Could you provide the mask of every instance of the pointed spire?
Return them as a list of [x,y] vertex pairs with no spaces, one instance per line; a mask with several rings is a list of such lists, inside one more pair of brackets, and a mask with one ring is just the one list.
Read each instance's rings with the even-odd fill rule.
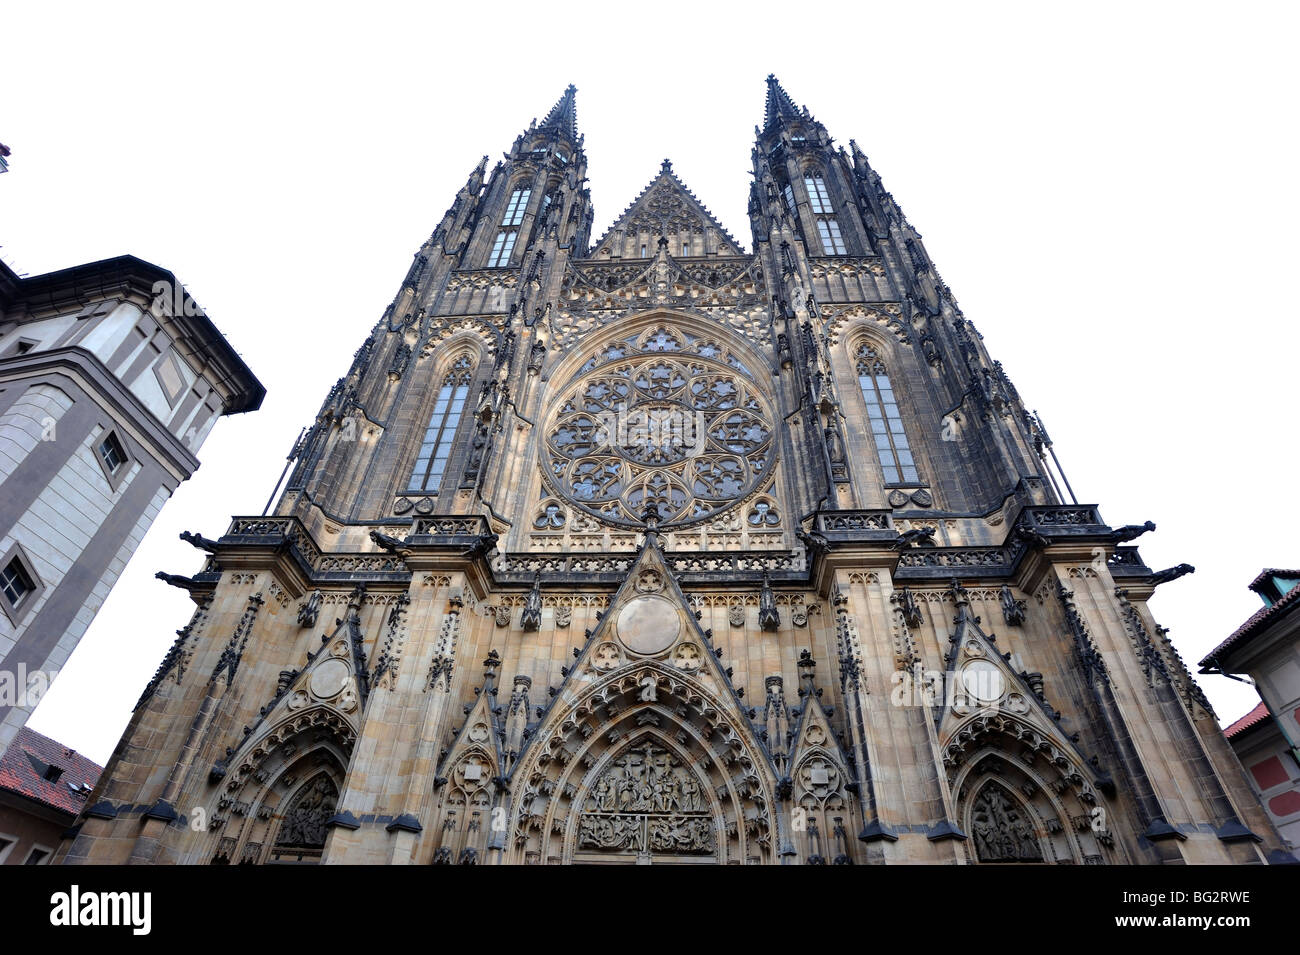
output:
[[576,113],[576,106],[575,102],[576,86],[569,84],[564,93],[539,125],[540,129],[553,129],[573,140],[577,140]]
[[769,74],[767,78],[767,91],[764,126],[764,131],[770,130],[779,120],[798,118],[802,115],[790,97],[781,86],[779,82],[773,74]]

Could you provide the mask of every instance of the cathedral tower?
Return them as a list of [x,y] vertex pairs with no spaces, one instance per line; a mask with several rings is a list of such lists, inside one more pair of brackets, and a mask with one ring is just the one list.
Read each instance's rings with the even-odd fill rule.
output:
[[573,87],[494,164],[477,164],[292,455],[296,463],[271,516],[237,518],[219,539],[188,535],[206,561],[186,584],[198,607],[150,683],[77,831],[59,853],[64,862],[706,863],[733,864],[1264,862],[1281,848],[1196,684],[1146,605],[1155,588],[1191,568],[1152,571],[1129,542],[1151,526],[1107,526],[1096,507],[1065,499],[1046,436],[941,279],[921,240],[855,142],[846,150],[770,76],[752,154],[747,251],[665,162],[604,235],[596,236]]

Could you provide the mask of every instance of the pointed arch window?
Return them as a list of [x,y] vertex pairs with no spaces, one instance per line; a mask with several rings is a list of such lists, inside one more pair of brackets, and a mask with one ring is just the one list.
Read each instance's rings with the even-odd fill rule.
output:
[[831,255],[846,255],[846,247],[837,220],[832,217],[822,217],[817,220],[819,234],[824,254]]
[[467,355],[456,361],[445,377],[439,391],[408,486],[411,491],[435,492],[439,489],[456,435],[473,375],[473,363]]
[[847,251],[838,221],[835,216],[835,210],[824,179],[821,175],[805,175],[804,182],[809,199],[810,210],[817,218],[817,228],[824,255],[845,255]]
[[531,188],[523,187],[514,190],[509,201],[505,214],[501,223],[503,227],[516,227],[522,224],[525,211],[531,195]]
[[521,187],[513,190],[487,262],[488,268],[506,267],[509,263],[531,194],[531,187]]
[[808,194],[811,211],[815,214],[835,214],[823,177],[819,175],[809,175],[804,177],[804,182]]
[[886,483],[919,483],[919,476],[907,438],[892,385],[884,363],[869,343],[862,342],[856,352],[858,378],[868,415],[869,429],[876,448]]

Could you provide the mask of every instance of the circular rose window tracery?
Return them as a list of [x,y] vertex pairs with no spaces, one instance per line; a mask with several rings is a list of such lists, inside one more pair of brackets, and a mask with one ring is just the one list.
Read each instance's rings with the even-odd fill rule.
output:
[[754,492],[770,471],[774,454],[772,414],[743,364],[714,341],[697,338],[669,326],[659,326],[603,348],[589,359],[551,408],[542,455],[548,485],[579,508],[612,523],[640,525],[647,507],[655,506],[661,523],[681,525],[708,519]]

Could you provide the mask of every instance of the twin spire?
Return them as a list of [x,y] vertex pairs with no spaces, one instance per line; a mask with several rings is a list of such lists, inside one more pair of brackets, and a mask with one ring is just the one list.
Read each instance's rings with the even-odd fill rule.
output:
[[781,86],[774,74],[769,74],[766,79],[767,87],[764,122],[764,132],[768,131],[781,120],[800,118],[801,112],[795,105],[791,98]]
[[[767,87],[763,130],[767,131],[780,121],[799,118],[806,113],[806,108],[801,111],[780,84],[774,74],[769,74],[766,79]],[[538,129],[552,129],[574,140],[578,137],[576,114],[576,86],[570,84],[542,121],[538,125]]]
[[561,97],[539,125],[539,129],[553,129],[573,140],[577,140],[576,111],[576,104],[575,100],[576,86],[570,84],[566,89]]

